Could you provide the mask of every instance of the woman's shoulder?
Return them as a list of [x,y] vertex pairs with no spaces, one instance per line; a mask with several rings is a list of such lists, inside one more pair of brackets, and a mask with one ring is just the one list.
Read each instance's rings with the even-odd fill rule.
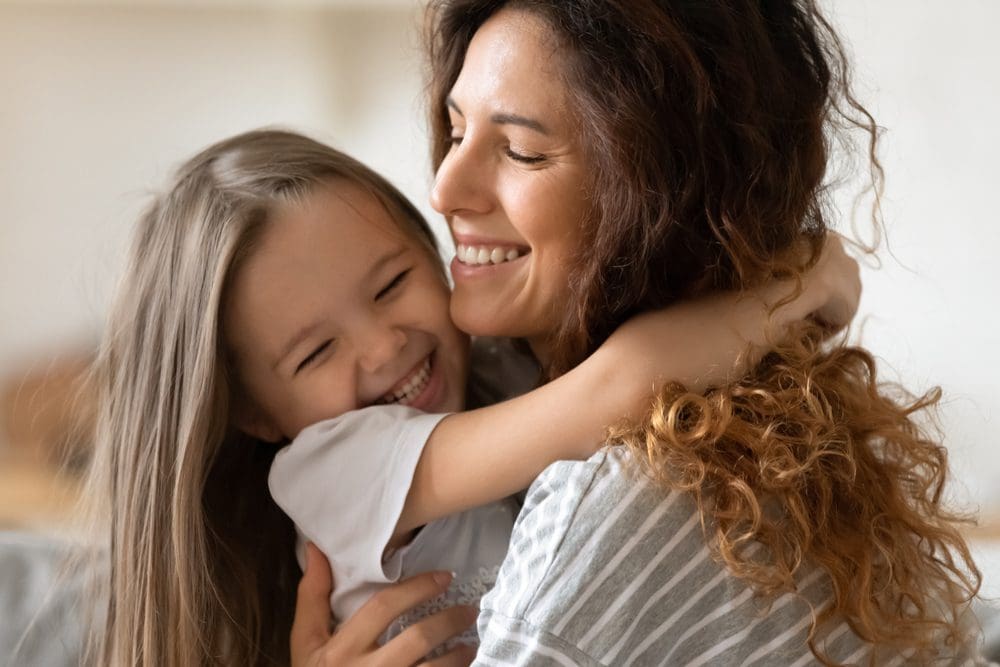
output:
[[590,530],[600,523],[610,532],[627,531],[636,517],[645,516],[658,507],[664,512],[662,519],[669,521],[686,520],[696,509],[688,494],[667,490],[656,484],[642,472],[629,451],[619,446],[606,446],[584,461],[559,461],[546,468],[536,479],[528,491],[522,515],[527,516],[536,511],[549,523],[563,523],[577,530]]
[[[586,461],[560,462],[549,467],[533,484],[514,529],[510,549],[493,592],[483,599],[480,623],[484,655],[533,655],[538,646],[557,652],[575,664],[670,664],[703,660],[713,664],[740,664],[744,659],[811,663],[805,639],[812,619],[811,605],[818,609],[829,594],[826,577],[814,570],[800,582],[799,593],[776,599],[771,608],[720,563],[703,532],[700,512],[689,494],[665,489],[643,475],[629,453],[621,448],[606,448]],[[865,649],[851,633],[842,631],[832,638],[835,657],[849,656]]]
[[[562,593],[574,588],[578,593],[581,582],[591,582],[595,600],[623,586],[616,567],[623,562],[652,562],[666,543],[687,555],[704,545],[694,504],[687,494],[664,490],[642,474],[627,452],[617,447],[606,447],[585,461],[560,461],[549,466],[532,484],[514,528],[509,551],[494,598],[508,596],[504,608],[513,609],[509,604],[515,602],[519,613],[534,610],[539,613],[561,608]],[[671,536],[661,542],[660,536]]]

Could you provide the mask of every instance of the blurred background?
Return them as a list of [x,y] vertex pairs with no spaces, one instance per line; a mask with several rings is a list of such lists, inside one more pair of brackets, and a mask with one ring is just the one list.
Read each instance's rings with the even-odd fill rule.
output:
[[[71,462],[85,459],[87,443],[73,433],[69,398],[96,344],[123,261],[130,228],[152,189],[159,187],[174,166],[207,144],[234,133],[270,124],[300,130],[357,156],[394,182],[444,231],[426,202],[431,179],[424,120],[419,3],[409,0],[267,0],[0,1],[0,529],[62,530],[77,485]],[[882,358],[887,379],[898,379],[917,392],[939,384],[945,392],[940,418],[956,478],[954,499],[981,513],[981,527],[971,530],[991,594],[1000,596],[1000,447],[995,443],[1000,411],[1000,223],[993,199],[1000,148],[1000,42],[995,37],[1000,5],[993,0],[958,0],[948,3],[901,0],[829,0],[827,9],[853,53],[859,96],[886,129],[881,150],[887,178],[883,212],[889,232],[880,267],[867,266],[862,311],[854,334]],[[839,195],[843,231],[850,231],[852,186]],[[56,451],[69,452],[71,469],[58,472]],[[865,230],[865,209],[855,220]]]

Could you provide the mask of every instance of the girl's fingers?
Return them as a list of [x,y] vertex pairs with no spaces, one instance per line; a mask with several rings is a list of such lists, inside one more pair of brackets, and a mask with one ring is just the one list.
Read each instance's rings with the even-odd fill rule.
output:
[[475,607],[463,606],[456,606],[444,610],[426,618],[410,626],[380,649],[380,657],[384,658],[387,664],[409,664],[420,659],[450,638],[469,628],[475,621],[479,613]]
[[842,239],[839,235],[829,233],[816,270],[821,273],[821,278],[829,287],[830,297],[812,316],[833,331],[849,325],[857,311],[862,289],[859,264],[855,259],[846,253]]
[[471,665],[476,655],[475,649],[467,645],[461,645],[444,655],[435,659],[426,662],[420,663],[420,667],[467,667]]
[[[373,645],[395,619],[418,604],[430,600],[446,591],[452,580],[452,574],[447,572],[430,572],[411,577],[377,593],[356,613],[338,629],[338,635],[358,647]],[[426,652],[413,655],[408,664],[416,663]],[[386,645],[394,644],[398,637]]]
[[295,613],[290,638],[292,665],[303,665],[308,657],[325,644],[330,637],[331,615],[329,600],[332,589],[332,576],[330,566],[327,560],[315,545],[308,543],[306,568],[298,587]]

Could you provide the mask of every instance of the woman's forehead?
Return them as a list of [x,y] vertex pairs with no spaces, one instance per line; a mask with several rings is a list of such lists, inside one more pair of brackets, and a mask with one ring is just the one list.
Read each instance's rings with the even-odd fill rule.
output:
[[462,69],[450,95],[461,109],[464,103],[485,107],[493,107],[495,111],[517,112],[521,107],[554,115],[567,115],[569,97],[564,78],[564,58],[555,35],[543,18],[531,12],[505,9],[488,19],[475,34],[466,53]]

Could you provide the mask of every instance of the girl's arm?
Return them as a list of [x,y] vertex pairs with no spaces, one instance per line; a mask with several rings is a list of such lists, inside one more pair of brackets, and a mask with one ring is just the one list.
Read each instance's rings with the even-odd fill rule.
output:
[[749,294],[720,294],[637,316],[618,329],[599,349],[573,370],[524,395],[492,406],[448,416],[436,426],[424,448],[393,538],[397,538],[432,520],[506,497],[524,488],[547,466],[557,460],[587,458],[603,444],[606,427],[619,419],[646,410],[653,391],[667,381],[677,381],[696,393],[742,375],[760,358],[781,328],[812,315],[835,327],[846,325],[855,312],[860,294],[857,263],[845,254],[838,236],[829,239],[818,264],[803,278],[803,292],[791,302],[775,307],[795,292],[794,282],[777,282]]

